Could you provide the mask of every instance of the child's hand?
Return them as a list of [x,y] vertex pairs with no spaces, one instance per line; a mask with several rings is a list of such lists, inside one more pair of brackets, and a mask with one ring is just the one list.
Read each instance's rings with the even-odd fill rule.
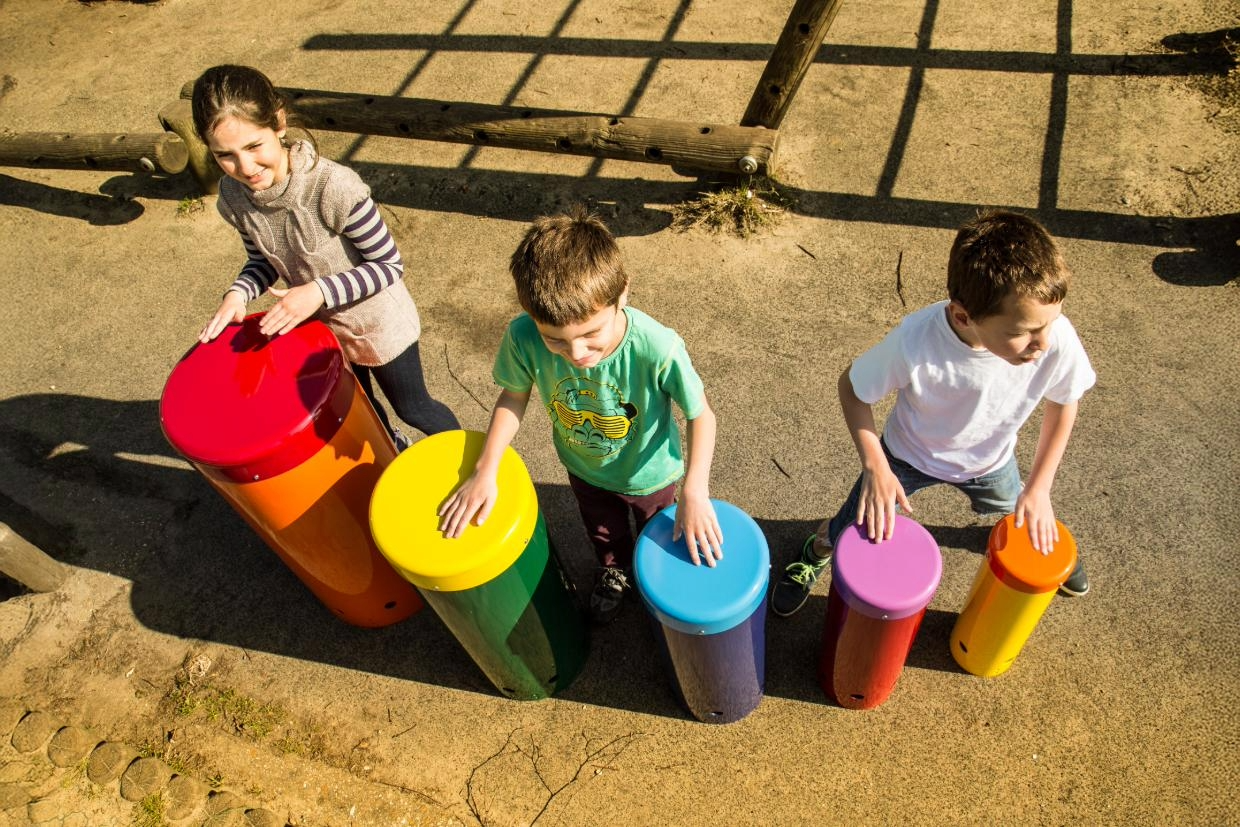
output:
[[239,292],[230,290],[225,295],[218,309],[210,321],[204,326],[199,335],[199,341],[203,343],[210,342],[220,334],[228,324],[243,322],[246,308],[246,298]]
[[449,540],[460,537],[471,520],[474,525],[482,525],[492,511],[498,496],[497,484],[494,476],[481,475],[475,471],[452,495],[437,512],[440,517],[439,529]]
[[1048,491],[1026,487],[1018,497],[1015,508],[1015,526],[1020,529],[1027,522],[1031,541],[1035,550],[1039,551],[1044,555],[1050,554],[1059,538],[1057,525],[1050,496]]
[[280,300],[265,314],[260,324],[260,332],[267,336],[285,335],[303,321],[315,314],[325,301],[323,293],[317,283],[312,282],[288,289],[270,288],[269,292]]
[[701,493],[682,492],[682,496],[677,508],[672,538],[676,542],[683,534],[693,565],[699,565],[703,558],[708,566],[714,567],[716,560],[722,560],[723,535],[708,495]]
[[878,543],[892,538],[898,506],[911,514],[913,510],[901,484],[888,465],[878,470],[864,469],[862,476],[862,484],[856,519],[857,526],[865,522],[867,537],[873,542]]

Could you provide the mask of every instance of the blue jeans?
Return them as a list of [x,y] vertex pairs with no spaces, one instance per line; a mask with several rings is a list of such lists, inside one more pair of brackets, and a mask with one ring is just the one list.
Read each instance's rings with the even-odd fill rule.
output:
[[[910,498],[915,492],[939,484],[951,485],[967,495],[975,512],[982,516],[1005,515],[1014,511],[1017,499],[1022,489],[1020,473],[1014,456],[1000,468],[989,474],[961,482],[945,481],[926,474],[892,455],[884,440],[882,446],[892,471]],[[832,546],[843,531],[856,520],[862,480],[859,476],[849,496],[837,514],[828,522],[826,535]]]

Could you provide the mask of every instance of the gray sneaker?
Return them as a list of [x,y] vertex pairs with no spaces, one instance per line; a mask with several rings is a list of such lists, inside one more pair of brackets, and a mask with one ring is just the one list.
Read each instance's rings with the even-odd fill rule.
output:
[[1082,564],[1078,557],[1075,568],[1068,578],[1058,589],[1059,594],[1069,597],[1082,597],[1090,591],[1090,584]]
[[817,535],[812,533],[804,542],[800,558],[787,566],[782,577],[774,586],[771,599],[771,611],[778,616],[787,617],[798,611],[806,602],[815,583],[823,570],[830,562],[831,554],[821,559],[811,551]]
[[602,568],[590,597],[590,615],[593,622],[598,625],[605,625],[611,623],[619,613],[625,592],[632,587],[623,569],[611,567]]

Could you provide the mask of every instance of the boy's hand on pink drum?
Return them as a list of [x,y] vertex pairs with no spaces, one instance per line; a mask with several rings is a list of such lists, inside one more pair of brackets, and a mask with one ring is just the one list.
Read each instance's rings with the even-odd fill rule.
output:
[[870,542],[879,543],[891,539],[894,533],[895,519],[898,512],[897,506],[910,514],[913,510],[901,484],[895,474],[888,468],[876,471],[863,470],[856,520],[858,526],[865,525],[865,533]]
[[267,336],[285,335],[302,322],[314,315],[324,303],[324,296],[317,283],[313,282],[286,289],[272,287],[269,292],[280,300],[265,314],[260,324],[260,332]]

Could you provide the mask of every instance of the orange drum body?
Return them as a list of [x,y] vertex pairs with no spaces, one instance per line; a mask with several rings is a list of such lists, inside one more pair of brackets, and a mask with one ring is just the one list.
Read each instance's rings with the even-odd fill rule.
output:
[[391,568],[375,546],[369,530],[369,499],[379,477],[395,456],[395,448],[351,370],[332,332],[319,322],[305,323],[286,335],[268,339],[257,330],[262,315],[254,315],[240,325],[230,325],[215,341],[194,346],[172,370],[160,403],[161,424],[170,444],[199,470],[324,605],[347,622],[364,627],[386,626],[410,616],[423,605],[415,590]]

